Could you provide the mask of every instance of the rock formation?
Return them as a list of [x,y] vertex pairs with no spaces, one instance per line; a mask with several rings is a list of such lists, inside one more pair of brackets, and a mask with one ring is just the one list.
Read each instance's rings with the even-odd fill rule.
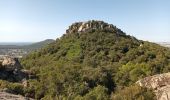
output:
[[[10,57],[8,56],[9,57],[4,57],[4,58],[0,63],[0,79],[3,80],[11,82],[16,82],[22,85],[26,88],[28,86],[28,82],[27,79],[31,79],[36,77],[35,76],[32,72],[27,70],[23,70],[21,65],[17,58]],[[11,94],[16,92],[14,91],[8,91],[8,88],[7,91],[4,87],[4,89],[0,90],[0,100],[32,100],[34,99],[27,98],[20,95],[19,95]]]
[[21,66],[17,58],[14,58],[12,57],[7,56],[3,58],[5,59],[3,60],[2,65],[6,71],[11,71],[20,70],[21,68]]
[[1,79],[13,82],[22,82],[23,79],[29,79],[34,77],[33,73],[31,71],[23,70],[22,71],[22,67],[20,63],[17,58],[10,57],[8,56],[9,57],[4,57],[3,61],[0,63],[0,79]]
[[156,95],[157,99],[158,100],[170,100],[170,73],[163,73],[165,74],[160,74],[152,76],[147,77],[136,82],[138,84],[143,87],[150,88],[148,89],[153,89]]
[[75,23],[68,27],[70,28],[67,30],[66,29],[66,33],[80,33],[89,32],[95,30],[109,31],[114,32],[112,31],[117,32],[119,33],[117,34],[122,34],[123,33],[120,29],[116,28],[117,27],[111,24],[106,23],[102,21],[98,21],[92,20],[91,21],[83,22],[79,22]]

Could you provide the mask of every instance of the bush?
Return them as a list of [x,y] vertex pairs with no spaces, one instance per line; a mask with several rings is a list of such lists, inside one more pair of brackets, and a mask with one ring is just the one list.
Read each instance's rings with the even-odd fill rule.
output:
[[122,90],[118,90],[115,94],[112,94],[111,99],[114,100],[155,100],[155,96],[153,92],[152,91],[145,88],[139,87],[141,86],[133,85],[134,86],[130,85],[132,86],[126,87]]
[[89,93],[82,97],[78,97],[75,99],[79,100],[77,99],[82,100],[108,100],[109,98],[108,92],[107,88],[106,88],[102,86],[98,85],[98,86],[91,90]]

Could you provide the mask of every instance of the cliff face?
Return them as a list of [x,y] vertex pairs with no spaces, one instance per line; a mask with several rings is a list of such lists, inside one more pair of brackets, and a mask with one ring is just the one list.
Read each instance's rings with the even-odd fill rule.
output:
[[165,74],[160,74],[152,76],[147,77],[136,82],[138,84],[143,87],[146,87],[150,89],[153,89],[157,97],[157,100],[170,100],[170,73],[163,73]]

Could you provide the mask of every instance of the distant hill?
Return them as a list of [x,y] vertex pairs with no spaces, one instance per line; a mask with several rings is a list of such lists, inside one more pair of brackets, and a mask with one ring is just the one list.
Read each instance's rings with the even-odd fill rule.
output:
[[128,35],[124,32],[119,29],[115,26],[111,24],[106,23],[102,21],[96,21],[92,20],[94,21],[79,22],[72,24],[63,36],[54,42],[47,46],[42,49],[32,53],[22,59],[22,64],[24,68],[34,71],[38,78],[34,80],[30,80],[28,90],[32,90],[31,93],[34,93],[34,98],[48,100],[53,99],[80,100],[145,100],[155,100],[154,97],[150,91],[134,85],[136,81],[147,76],[153,75],[170,71],[170,50],[155,43],[139,40],[134,37]]
[[56,40],[50,39],[46,39],[46,40],[35,43],[29,44],[31,45],[20,46],[20,48],[25,49],[31,50],[35,50],[41,48],[42,48],[47,45],[55,41]]
[[21,49],[21,46],[15,45],[0,45],[0,49]]
[[1,43],[0,48],[1,49],[22,49],[31,50],[35,50],[43,47],[50,43],[54,42],[56,40],[50,39],[49,39],[35,43],[3,43],[5,44]]

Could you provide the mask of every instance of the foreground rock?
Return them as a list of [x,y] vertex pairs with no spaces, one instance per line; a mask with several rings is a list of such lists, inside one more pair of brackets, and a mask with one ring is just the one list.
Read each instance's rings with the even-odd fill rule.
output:
[[[27,87],[28,85],[28,81],[26,80],[34,78],[34,74],[31,71],[22,69],[22,67],[20,63],[17,58],[10,57],[8,56],[9,57],[4,57],[4,58],[0,63],[0,80],[4,80],[10,82],[15,82],[20,84],[24,86],[22,87]],[[1,91],[0,89],[0,100],[32,100],[34,99],[27,98],[20,95],[15,95],[15,91],[8,91],[8,88],[7,90],[4,88],[3,87]]]
[[20,70],[21,69],[21,65],[18,60],[19,59],[15,58],[12,57],[7,56],[3,58],[5,59],[2,61],[2,67],[7,71],[11,71]]
[[150,88],[148,89],[153,89],[156,95],[157,99],[158,100],[170,100],[170,73],[163,73],[165,74],[160,74],[152,76],[147,77],[136,82],[138,84],[143,87]]
[[0,92],[0,100],[32,100],[34,99],[24,97],[20,95],[16,95],[4,92]]
[[4,58],[0,63],[0,79],[5,80],[12,82],[21,82],[26,79],[34,78],[34,76],[32,72],[31,71],[23,70],[21,65],[17,58],[15,58],[7,56],[8,57],[4,57]]

